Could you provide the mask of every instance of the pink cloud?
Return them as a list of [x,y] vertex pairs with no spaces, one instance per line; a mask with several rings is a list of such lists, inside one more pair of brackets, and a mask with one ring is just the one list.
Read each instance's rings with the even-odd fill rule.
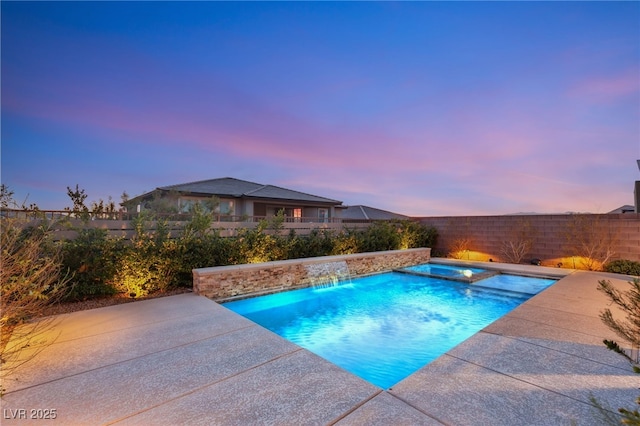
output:
[[611,103],[623,98],[640,95],[640,70],[633,68],[617,74],[613,75],[593,77],[586,78],[572,86],[568,92],[569,96],[587,100],[596,103]]

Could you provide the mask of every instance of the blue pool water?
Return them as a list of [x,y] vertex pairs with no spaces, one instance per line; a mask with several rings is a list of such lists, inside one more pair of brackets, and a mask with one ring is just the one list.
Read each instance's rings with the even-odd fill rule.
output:
[[[374,384],[382,388],[387,389],[460,343],[530,298],[531,294],[517,292],[520,285],[528,289],[536,278],[501,275],[504,283],[510,280],[509,291],[478,286],[485,280],[471,284],[442,279],[392,272],[352,280],[348,283],[321,289],[309,288],[225,303],[224,306]],[[547,286],[555,281],[545,280]]]

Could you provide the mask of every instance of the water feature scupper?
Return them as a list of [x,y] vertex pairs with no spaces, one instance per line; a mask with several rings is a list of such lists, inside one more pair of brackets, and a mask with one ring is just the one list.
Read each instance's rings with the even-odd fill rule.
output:
[[309,279],[313,287],[319,289],[332,287],[337,285],[341,282],[350,282],[351,278],[349,269],[346,261],[343,260],[339,261],[308,264],[305,267]]

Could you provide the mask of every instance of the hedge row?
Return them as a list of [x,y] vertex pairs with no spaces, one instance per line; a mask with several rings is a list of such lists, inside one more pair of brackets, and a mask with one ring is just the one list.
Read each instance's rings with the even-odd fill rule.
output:
[[292,229],[288,234],[283,230],[283,216],[260,222],[256,228],[242,230],[237,237],[223,237],[210,228],[211,218],[202,212],[194,212],[193,218],[178,236],[170,236],[165,224],[157,221],[154,231],[147,228],[150,218],[140,217],[134,223],[135,235],[130,241],[108,236],[106,230],[96,229],[81,229],[77,238],[62,243],[63,270],[68,271],[72,274],[67,300],[79,300],[122,293],[134,298],[143,297],[150,293],[183,286],[188,287],[192,285],[192,269],[196,268],[262,262],[298,258],[422,247],[434,247],[437,237],[437,230],[411,221],[376,222],[364,230],[345,230],[338,233],[314,230],[309,235],[299,236]]

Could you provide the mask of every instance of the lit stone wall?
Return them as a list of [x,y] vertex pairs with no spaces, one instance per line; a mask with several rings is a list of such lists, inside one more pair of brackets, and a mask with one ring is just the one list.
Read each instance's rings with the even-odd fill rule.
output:
[[253,293],[269,292],[311,286],[317,277],[315,273],[308,273],[316,269],[309,266],[327,263],[346,264],[352,277],[387,271],[397,268],[429,262],[431,249],[426,248],[413,249],[310,258],[250,264],[193,269],[193,288],[195,293],[214,299],[221,299]]

